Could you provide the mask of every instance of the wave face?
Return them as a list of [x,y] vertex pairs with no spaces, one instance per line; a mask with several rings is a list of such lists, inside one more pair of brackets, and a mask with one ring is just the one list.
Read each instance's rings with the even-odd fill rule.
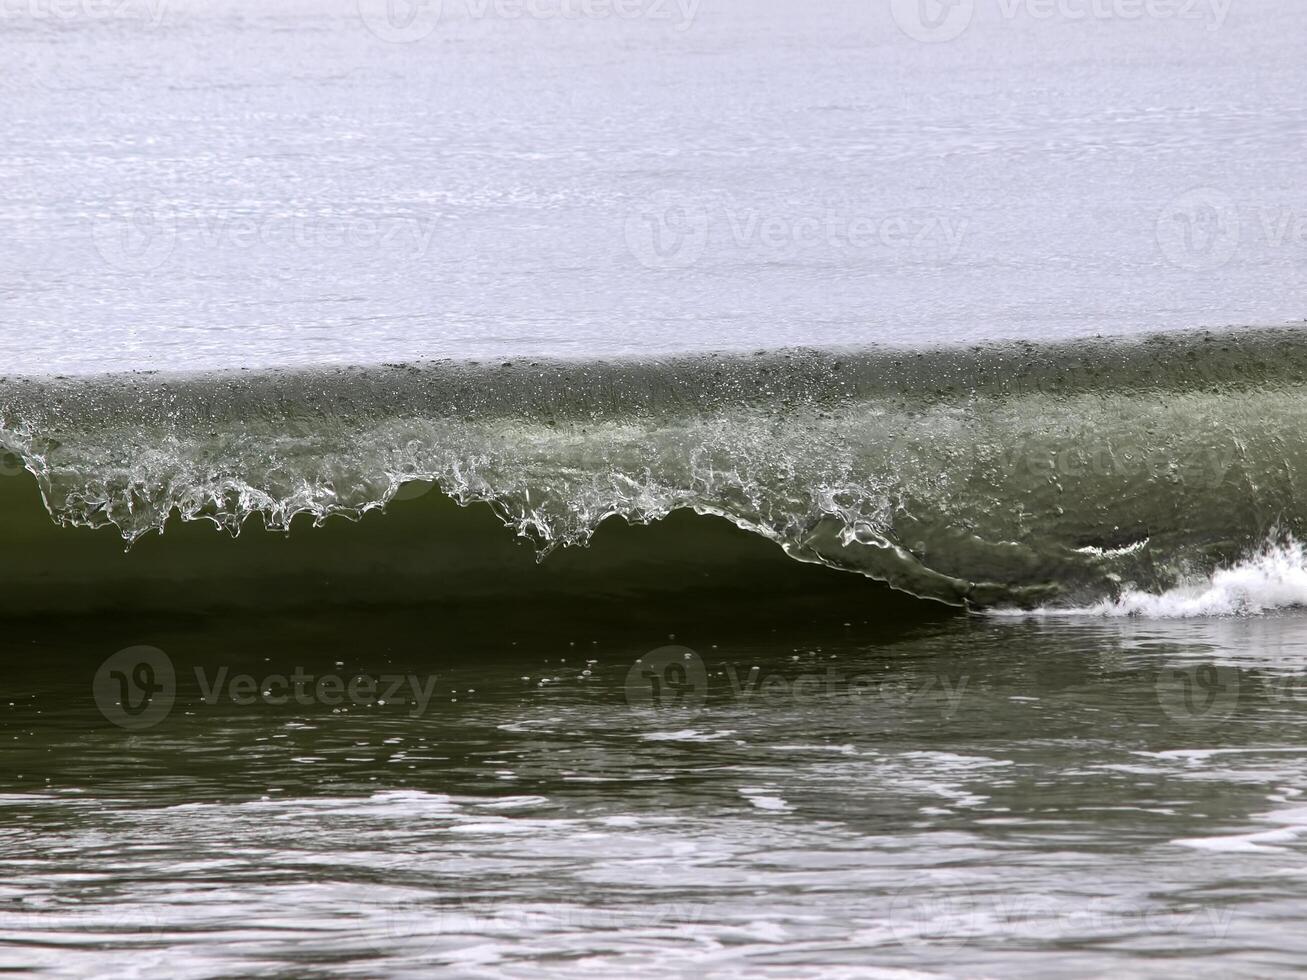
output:
[[286,529],[297,516],[353,518],[386,505],[406,483],[429,480],[460,504],[486,501],[505,524],[547,553],[559,546],[584,544],[609,516],[642,525],[683,509],[720,516],[781,546],[792,558],[866,575],[915,595],[958,605],[1086,605],[1135,591],[1160,592],[1252,551],[1272,527],[1301,534],[1300,474],[1307,459],[1307,337],[1300,330],[1264,328],[1045,345],[1021,344],[912,352],[897,350],[789,351],[601,363],[560,361],[454,362],[188,376],[141,373],[93,378],[4,378],[0,390],[0,444],[35,476],[47,509],[58,523],[74,527],[116,527],[128,544],[176,519],[211,521],[235,535],[255,515],[270,529]]

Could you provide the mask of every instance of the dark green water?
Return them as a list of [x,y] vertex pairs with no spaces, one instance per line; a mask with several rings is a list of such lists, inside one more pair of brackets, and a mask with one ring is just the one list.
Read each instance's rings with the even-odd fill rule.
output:
[[[675,593],[577,603],[491,601],[287,612],[10,618],[4,631],[5,695],[0,702],[0,969],[50,976],[300,977],[597,975],[929,976],[1264,975],[1286,971],[1307,952],[1300,924],[1307,901],[1307,748],[1307,620],[1296,614],[1230,619],[983,618],[918,606],[911,615],[872,584],[799,565],[782,599],[691,603]],[[398,676],[431,699],[377,705],[365,679],[388,686]],[[115,705],[113,668],[128,678],[130,718]],[[162,687],[170,670],[176,688],[145,702],[140,679]],[[685,529],[658,527],[629,532],[649,542]],[[162,652],[116,654],[141,643]]]

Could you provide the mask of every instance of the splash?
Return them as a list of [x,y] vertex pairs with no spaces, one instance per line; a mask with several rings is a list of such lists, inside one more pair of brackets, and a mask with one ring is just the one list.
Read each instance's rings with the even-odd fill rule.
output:
[[[1157,594],[1133,588],[1124,590],[1118,597],[1107,599],[1086,607],[1068,609],[1042,608],[1032,613],[1066,616],[1133,617],[1151,619],[1171,619],[1256,616],[1288,609],[1307,607],[1307,548],[1291,535],[1281,540],[1269,539],[1254,555]],[[995,610],[999,615],[1029,615],[1031,611]]]

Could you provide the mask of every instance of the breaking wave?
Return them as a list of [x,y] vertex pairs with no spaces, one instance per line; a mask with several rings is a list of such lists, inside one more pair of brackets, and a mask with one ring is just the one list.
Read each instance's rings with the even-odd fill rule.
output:
[[[182,522],[209,521],[235,536],[252,521],[273,531],[383,509],[406,487],[428,483],[462,505],[485,502],[511,531],[534,542],[542,558],[561,546],[584,545],[609,517],[643,525],[682,510],[720,517],[779,546],[793,559],[862,574],[914,595],[956,605],[1085,608],[1153,615],[1173,610],[1243,611],[1298,601],[1305,586],[1300,551],[1266,551],[1251,564],[1231,565],[1257,548],[1271,527],[1303,535],[1300,475],[1307,460],[1307,337],[1289,327],[1046,344],[1018,344],[924,350],[794,350],[639,361],[440,362],[300,371],[243,371],[201,376],[144,373],[86,378],[9,378],[0,380],[0,446],[34,476],[49,515],[67,528],[113,528],[128,545]],[[1204,592],[1181,592],[1194,580],[1207,582]]]
[[1268,540],[1254,555],[1157,594],[1133,588],[1125,589],[1115,596],[1083,608],[1026,610],[995,609],[995,613],[1002,615],[1038,613],[1108,617],[1136,617],[1152,619],[1181,619],[1207,617],[1255,616],[1283,610],[1307,607],[1307,552],[1301,542],[1290,538],[1283,541]]

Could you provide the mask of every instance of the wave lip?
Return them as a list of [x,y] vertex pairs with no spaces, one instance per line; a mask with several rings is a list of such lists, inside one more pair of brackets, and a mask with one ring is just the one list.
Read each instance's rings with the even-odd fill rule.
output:
[[605,362],[526,360],[483,364],[449,361],[367,368],[0,380],[0,444],[36,477],[49,512],[64,526],[117,528],[129,544],[177,519],[210,521],[236,535],[253,516],[270,529],[285,529],[299,516],[356,518],[388,504],[410,480],[429,481],[460,503],[488,502],[503,522],[547,553],[561,545],[582,545],[609,516],[640,525],[683,509],[720,516],[781,546],[792,558],[857,572],[914,594],[958,605],[1083,608],[1174,588],[1248,552],[1275,525],[1302,536],[1296,475],[1307,462],[1307,349],[1301,331],[1282,327],[1247,330],[928,350],[801,350]]

